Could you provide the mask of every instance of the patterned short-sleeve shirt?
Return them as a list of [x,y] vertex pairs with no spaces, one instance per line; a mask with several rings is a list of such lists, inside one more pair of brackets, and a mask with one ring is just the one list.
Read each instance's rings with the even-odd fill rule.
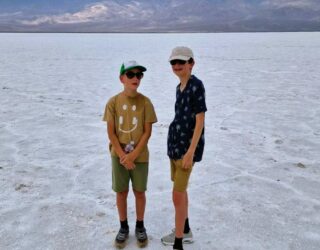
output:
[[[168,156],[172,159],[181,159],[188,149],[191,143],[192,137],[194,132],[196,121],[196,115],[199,113],[208,111],[207,110],[205,98],[205,89],[203,84],[201,80],[192,75],[183,91],[180,90],[180,83],[176,89],[175,116],[172,122],[169,127],[167,145],[167,152]],[[204,135],[204,128],[195,151],[194,158],[194,162],[198,162],[201,161],[203,153],[205,140]]]

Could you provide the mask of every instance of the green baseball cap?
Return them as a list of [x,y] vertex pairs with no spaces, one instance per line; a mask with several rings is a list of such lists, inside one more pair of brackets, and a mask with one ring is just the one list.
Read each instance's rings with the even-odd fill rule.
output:
[[121,66],[120,71],[120,75],[122,75],[127,71],[132,69],[137,68],[141,70],[141,72],[147,71],[147,69],[143,66],[137,63],[136,61],[132,60],[130,61],[124,62]]

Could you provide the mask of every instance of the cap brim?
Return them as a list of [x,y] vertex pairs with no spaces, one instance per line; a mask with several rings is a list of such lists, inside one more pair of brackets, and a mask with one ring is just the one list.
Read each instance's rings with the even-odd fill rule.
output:
[[144,67],[140,65],[134,65],[136,66],[129,67],[124,70],[126,71],[131,70],[136,68],[142,71],[143,72],[147,71],[148,70]]
[[187,61],[192,57],[180,55],[176,55],[178,56],[174,56],[170,57],[168,61],[171,62],[169,61],[176,60],[182,60]]

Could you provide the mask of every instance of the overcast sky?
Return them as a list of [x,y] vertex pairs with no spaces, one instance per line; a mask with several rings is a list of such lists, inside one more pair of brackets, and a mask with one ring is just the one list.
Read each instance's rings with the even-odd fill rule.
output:
[[320,31],[320,0],[228,0],[224,1],[220,0],[144,0],[140,1],[122,0],[108,0],[102,1],[78,0],[9,0],[5,1],[0,0],[0,31],[7,31],[12,32],[17,31],[66,32],[203,32],[258,31]]

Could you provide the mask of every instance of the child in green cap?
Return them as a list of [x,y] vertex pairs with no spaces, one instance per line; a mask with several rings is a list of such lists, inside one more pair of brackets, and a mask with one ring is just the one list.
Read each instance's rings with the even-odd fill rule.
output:
[[132,188],[135,196],[136,212],[136,222],[135,233],[138,245],[142,247],[146,246],[148,241],[146,230],[144,226],[144,216],[146,201],[145,192],[147,188],[149,153],[147,144],[152,132],[152,124],[157,122],[156,114],[151,100],[137,91],[146,68],[140,65],[135,61],[129,61],[122,64],[120,70],[120,80],[124,86],[123,91],[110,98],[106,106],[103,120],[107,122],[107,131],[110,142],[109,147],[111,155],[112,165],[112,188],[116,193],[116,201],[120,222],[120,229],[115,239],[115,243],[116,247],[121,248],[125,247],[127,238],[129,237],[129,229],[127,217],[127,198],[129,190],[129,182],[132,181]]

